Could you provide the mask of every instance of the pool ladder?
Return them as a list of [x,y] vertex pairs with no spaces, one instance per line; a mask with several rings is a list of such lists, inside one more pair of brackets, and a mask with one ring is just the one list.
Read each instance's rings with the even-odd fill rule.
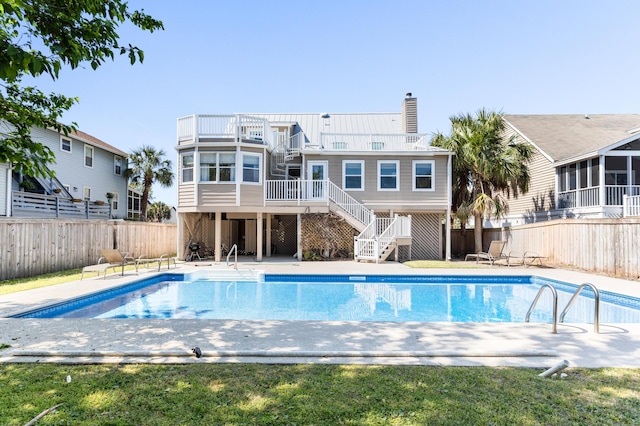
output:
[[238,264],[237,257],[238,255],[237,250],[238,252],[237,244],[234,244],[227,255],[226,260],[226,264],[227,268],[229,266],[230,256],[233,254],[235,254],[235,261],[234,266],[236,271],[238,268]]
[[[559,317],[561,323],[563,322],[567,313],[584,288],[587,287],[591,288],[594,294],[594,332],[599,334],[599,319],[600,295],[596,286],[590,283],[584,283],[576,290]],[[553,314],[552,333],[557,334],[558,312],[558,297],[557,292],[554,286],[550,284],[543,284],[539,290],[528,311],[525,318],[525,322],[529,322],[531,314],[545,288],[549,288],[553,296]]]

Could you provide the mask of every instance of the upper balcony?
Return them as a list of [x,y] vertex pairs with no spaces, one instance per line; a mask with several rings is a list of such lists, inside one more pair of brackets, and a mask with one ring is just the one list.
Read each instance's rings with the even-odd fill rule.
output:
[[401,134],[361,134],[339,133],[320,133],[319,144],[309,144],[307,148],[325,151],[393,151],[440,150],[429,145],[428,139],[426,134],[417,134],[413,133]]
[[179,118],[177,122],[177,134],[178,144],[182,146],[197,143],[222,142],[242,142],[266,145],[273,149],[278,148],[284,152],[288,150],[303,150],[328,152],[405,151],[445,151],[430,146],[427,134],[407,133],[363,133],[317,132],[317,127],[312,126],[308,129],[303,128],[292,134],[274,129],[266,118],[239,114],[235,115],[193,115]]
[[277,142],[277,138],[268,121],[263,118],[237,114],[235,115],[193,115],[180,118],[177,121],[177,137],[179,145],[184,145],[201,142],[213,142],[220,141],[253,143],[263,145],[267,145],[274,148]]

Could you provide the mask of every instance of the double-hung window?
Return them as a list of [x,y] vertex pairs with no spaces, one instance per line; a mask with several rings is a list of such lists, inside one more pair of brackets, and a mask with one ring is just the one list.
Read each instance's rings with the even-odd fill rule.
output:
[[343,181],[342,186],[345,191],[364,191],[364,161],[360,160],[343,160]]
[[235,182],[235,153],[208,153],[200,153],[200,182]]
[[61,136],[60,139],[60,150],[64,152],[71,153],[72,151],[72,143],[71,139],[63,136]]
[[114,156],[114,174],[119,176],[122,175],[122,157],[118,156]]
[[385,191],[395,191],[399,190],[399,161],[394,161],[378,160],[378,190]]
[[93,166],[94,153],[94,149],[92,146],[86,145],[84,147],[84,163],[85,167],[87,167],[92,168]]
[[245,153],[243,156],[243,182],[256,183],[260,183],[260,155],[250,154]]
[[200,182],[213,182],[217,180],[217,153],[200,153]]
[[434,160],[413,160],[413,191],[432,191],[435,189],[434,182]]
[[235,169],[236,165],[235,158],[235,153],[218,153],[219,163],[219,176],[217,180],[220,182],[235,182]]
[[194,154],[183,154],[181,157],[181,182],[184,183],[188,182],[192,182],[194,178]]

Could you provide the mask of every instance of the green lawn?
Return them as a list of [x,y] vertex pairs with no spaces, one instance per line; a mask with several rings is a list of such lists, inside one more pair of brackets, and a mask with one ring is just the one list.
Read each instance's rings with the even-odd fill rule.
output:
[[[212,424],[241,425],[265,424],[310,425],[600,425],[640,424],[640,369],[567,369],[565,379],[545,379],[537,376],[542,370],[518,368],[394,366],[215,364],[161,365],[98,365],[0,364],[0,425],[23,425],[48,408],[61,404],[59,408],[40,419],[37,425],[208,425]],[[33,288],[79,279],[79,270],[74,270],[35,279],[4,281],[0,290]],[[0,338],[0,352],[11,345]],[[440,263],[430,263],[421,267],[442,267]]]
[[76,366],[37,364],[0,364],[0,425],[22,425],[46,409],[58,404],[63,405],[39,421],[38,425],[80,424],[85,425],[252,425],[256,424],[321,425],[592,425],[640,424],[640,371],[615,369],[568,369],[565,379],[538,378],[539,370],[510,368],[393,366],[294,365],[236,364],[146,365],[98,365]]

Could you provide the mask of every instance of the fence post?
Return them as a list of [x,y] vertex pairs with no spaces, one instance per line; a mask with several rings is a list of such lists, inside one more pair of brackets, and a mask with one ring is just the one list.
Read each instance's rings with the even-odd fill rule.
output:
[[628,216],[628,212],[629,204],[628,195],[624,194],[623,195],[623,218]]

